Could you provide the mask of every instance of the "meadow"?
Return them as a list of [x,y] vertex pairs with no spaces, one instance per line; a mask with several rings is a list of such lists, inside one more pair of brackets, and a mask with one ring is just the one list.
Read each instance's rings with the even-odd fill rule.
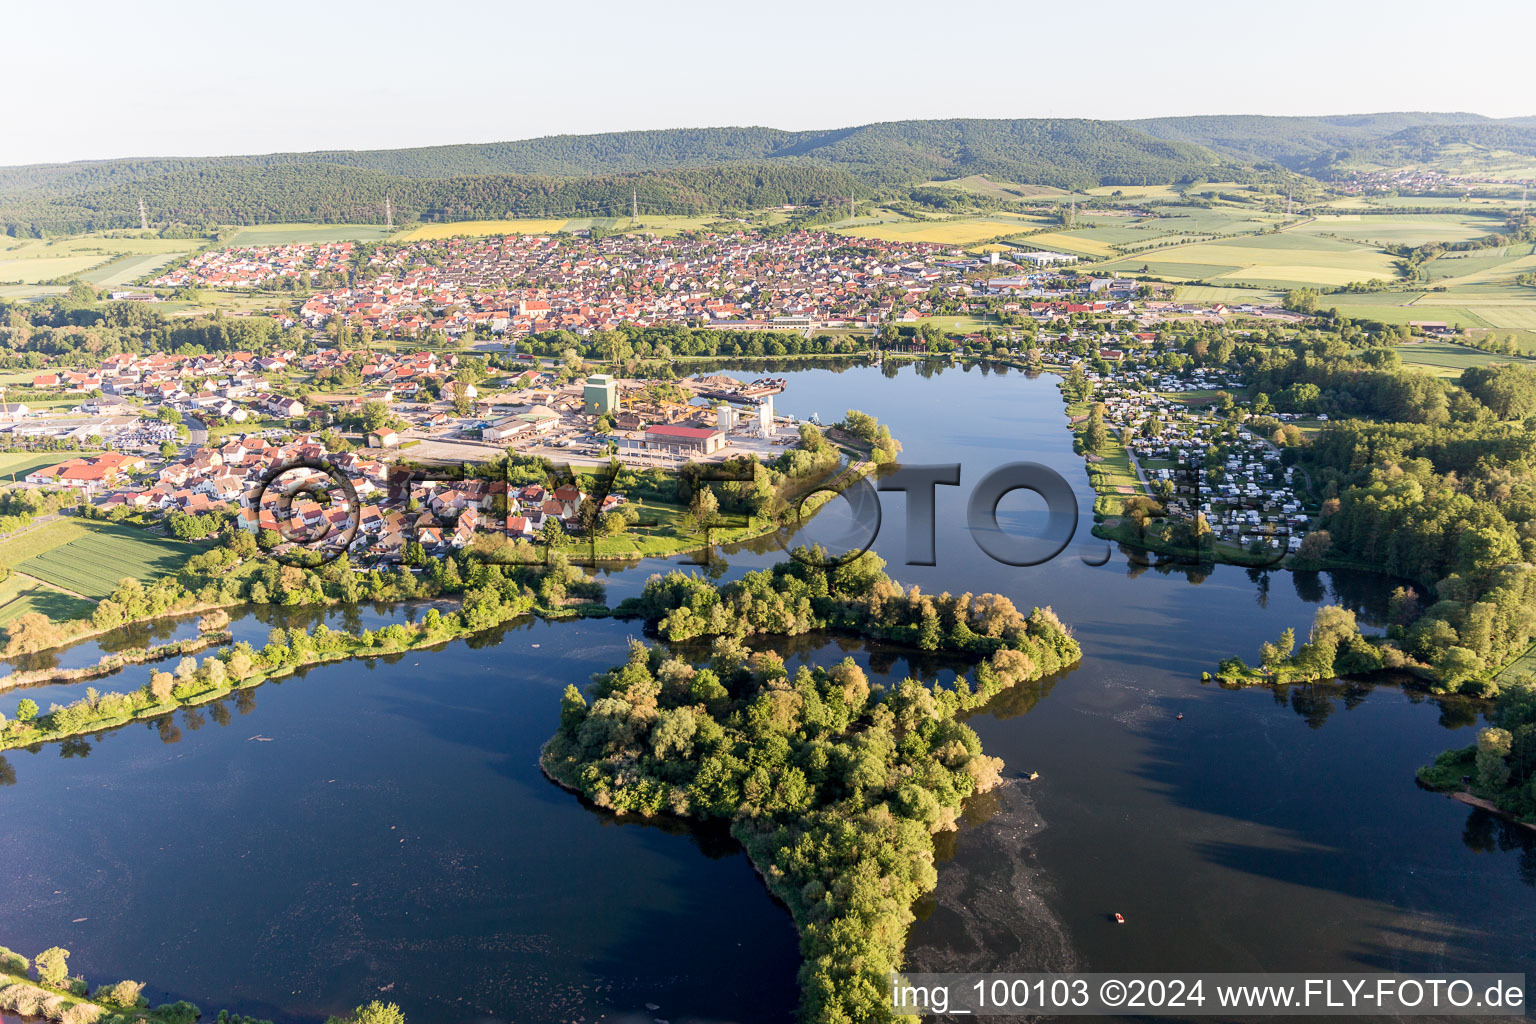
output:
[[109,596],[122,578],[131,577],[147,583],[178,572],[188,557],[199,550],[196,546],[156,536],[130,526],[63,518],[0,542],[0,565],[35,578],[53,587],[97,600]]

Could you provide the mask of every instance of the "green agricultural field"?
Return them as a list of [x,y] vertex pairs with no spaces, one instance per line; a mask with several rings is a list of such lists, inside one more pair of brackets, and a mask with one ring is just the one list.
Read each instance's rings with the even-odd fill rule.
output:
[[1354,197],[1329,203],[1327,208],[1413,208],[1422,209],[1467,210],[1486,209],[1492,212],[1519,206],[1519,199],[1480,195],[1475,193],[1466,199],[1434,196],[1411,196]]
[[119,286],[198,247],[201,243],[195,239],[164,239],[154,236],[144,237],[123,233],[100,233],[45,239],[0,239],[0,281],[23,283],[0,288],[0,295],[31,298],[62,291],[62,286],[46,286],[40,282],[77,276],[98,286]]
[[60,518],[42,526],[20,532],[0,542],[0,566],[12,569],[31,558],[84,536],[85,530],[81,520],[74,518]]
[[38,612],[55,621],[62,621],[89,616],[95,607],[94,603],[61,592],[29,578],[14,573],[0,583],[0,626],[4,626],[24,614]]
[[1095,258],[1108,258],[1116,255],[1109,241],[1099,239],[1097,231],[1079,229],[1073,232],[1055,231],[1032,235],[1019,240],[1026,248],[1033,250],[1059,251],[1067,254]]
[[1216,206],[1208,208],[1196,207],[1161,207],[1156,211],[1163,215],[1150,222],[1159,226],[1164,234],[1238,234],[1265,231],[1287,220],[1282,214],[1271,214],[1249,207]]
[[127,254],[81,275],[82,279],[102,289],[118,288],[132,283],[151,274],[179,257],[189,255],[190,249],[185,251],[157,254]]
[[1148,254],[1138,254],[1095,266],[1094,271],[1099,272],[1132,275],[1143,274],[1171,281],[1195,281],[1214,282],[1239,269],[1235,265],[1190,263],[1165,259],[1160,249],[1155,257]]
[[1422,367],[1438,376],[1449,377],[1458,377],[1462,371],[1470,367],[1511,362],[1510,357],[1496,355],[1453,343],[1421,341],[1400,344],[1396,347],[1404,365]]
[[1536,644],[1507,665],[1496,677],[1496,681],[1507,682],[1514,677],[1520,675],[1536,675]]
[[65,518],[0,543],[0,564],[64,590],[96,599],[108,597],[123,577],[132,577],[146,583],[177,573],[190,555],[200,550],[196,546],[155,536],[137,528],[116,524],[98,523]]
[[1527,251],[1527,245],[1502,247],[1465,253],[1444,253],[1423,266],[1428,277],[1436,286],[1453,287],[1465,284],[1492,283],[1513,279],[1514,275],[1524,269],[1536,269],[1536,261],[1532,261]]
[[44,282],[78,275],[102,263],[110,257],[74,254],[74,255],[39,256],[21,259],[0,259],[0,281],[14,282],[24,285],[36,285]]
[[[617,232],[646,232],[664,236],[675,235],[681,232],[703,230],[722,221],[719,215],[685,216],[677,215],[645,214],[636,220],[627,217],[541,218],[524,218],[451,222],[436,222],[418,225],[401,235],[401,241],[433,240],[454,237],[477,237],[519,234],[551,235],[556,233],[589,230],[594,227]],[[768,217],[770,224],[776,218]]]
[[1330,235],[1338,238],[1378,244],[1400,244],[1414,246],[1436,241],[1457,242],[1479,238],[1503,229],[1503,216],[1469,213],[1369,215],[1354,214],[1322,215],[1291,230],[1299,234]]
[[1371,293],[1324,295],[1319,302],[1323,308],[1337,308],[1341,314],[1352,318],[1373,320],[1392,325],[1406,325],[1415,321],[1445,322],[1454,328],[1485,328],[1493,326],[1469,307],[1445,304],[1456,300],[1443,295],[1420,292]]
[[1276,289],[1306,286],[1327,288],[1370,279],[1396,280],[1397,274],[1392,257],[1373,247],[1334,239],[1289,232],[1274,234],[1249,235],[1157,250],[1155,261],[1136,254],[1102,264],[1096,269],[1134,273],[1145,263],[1155,263],[1160,269],[1151,272],[1175,279],[1202,280],[1211,285],[1229,281]]
[[242,227],[227,245],[280,245],[300,243],[320,243],[342,241],[364,241],[380,239],[388,236],[396,230],[380,224],[320,224],[288,223]]

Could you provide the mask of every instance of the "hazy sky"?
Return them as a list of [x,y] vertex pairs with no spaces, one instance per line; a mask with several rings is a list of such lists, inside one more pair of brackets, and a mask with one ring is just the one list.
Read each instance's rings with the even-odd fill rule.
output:
[[1203,113],[1317,114],[1393,110],[1468,110],[1499,117],[1536,114],[1536,79],[1526,50],[1536,29],[1533,0],[1215,2],[987,3],[819,0],[669,2],[424,0],[124,3],[0,0],[6,38],[0,164],[128,156],[203,155],[331,148],[384,148],[629,129],[754,124],[796,129],[913,118],[1070,116],[1120,118]]

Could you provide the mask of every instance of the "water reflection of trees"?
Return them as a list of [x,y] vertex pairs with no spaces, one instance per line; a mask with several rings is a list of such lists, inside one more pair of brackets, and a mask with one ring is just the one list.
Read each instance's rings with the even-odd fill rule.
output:
[[[71,759],[89,757],[96,745],[106,741],[107,737],[122,730],[141,725],[156,734],[162,744],[170,745],[181,742],[184,729],[197,732],[211,722],[220,727],[226,727],[233,723],[236,711],[241,715],[251,714],[256,709],[256,695],[253,689],[242,689],[195,707],[186,707],[139,722],[131,721],[106,730],[85,735],[66,737],[58,741],[59,756]],[[18,779],[15,769],[4,756],[0,756],[0,786],[14,785]],[[40,753],[48,745],[47,741],[41,741],[24,748],[31,753]]]
[[1463,830],[1462,838],[1466,848],[1479,853],[1510,853],[1518,850],[1517,873],[1521,881],[1528,886],[1536,887],[1536,833],[1527,827],[1481,808],[1473,807]]
[[1400,690],[1413,704],[1432,702],[1440,708],[1439,723],[1443,728],[1454,729],[1475,725],[1481,712],[1479,702],[1458,695],[1434,694],[1425,691],[1418,679],[1399,673],[1384,672],[1369,678],[1334,679],[1314,682],[1273,684],[1269,687],[1277,704],[1290,707],[1314,729],[1321,728],[1337,709],[1352,710],[1362,704],[1374,689],[1385,688]]
[[1193,586],[1202,583],[1212,575],[1216,566],[1216,562],[1183,555],[1164,555],[1121,543],[1116,545],[1126,564],[1127,578],[1136,579],[1150,571],[1166,576],[1181,575]]
[[1292,571],[1291,575],[1297,596],[1306,602],[1315,604],[1328,603],[1337,604],[1354,611],[1363,624],[1379,627],[1385,627],[1390,620],[1393,590],[1404,586],[1423,597],[1422,591],[1411,582],[1385,574],[1353,569],[1336,569],[1324,572]]
[[[1298,598],[1310,604],[1337,604],[1354,611],[1362,624],[1383,628],[1391,621],[1393,593],[1398,587],[1405,587],[1422,597],[1422,591],[1409,581],[1385,574],[1353,569],[1338,569],[1323,571],[1282,570],[1270,568],[1247,568],[1246,575],[1255,588],[1255,602],[1262,608],[1267,608],[1272,594],[1273,578],[1276,572],[1288,572]],[[1192,585],[1203,583],[1214,573],[1219,563],[1189,554],[1163,554],[1119,542],[1117,547],[1126,564],[1126,575],[1134,580],[1151,571],[1163,576],[1181,575]]]
[[825,370],[835,373],[841,373],[853,369],[867,368],[876,364],[868,355],[830,355],[825,357],[808,358],[800,357],[776,359],[753,357],[729,357],[690,363],[690,372],[694,374],[705,374],[738,372],[758,376],[776,375],[807,370]]

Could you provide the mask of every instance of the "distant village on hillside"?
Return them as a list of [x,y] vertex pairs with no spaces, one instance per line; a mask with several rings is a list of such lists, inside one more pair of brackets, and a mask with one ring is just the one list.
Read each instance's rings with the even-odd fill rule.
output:
[[[583,334],[625,325],[686,324],[725,330],[872,330],[887,324],[912,324],[933,313],[940,299],[958,299],[957,313],[970,313],[965,299],[1005,299],[1000,310],[1044,320],[1076,311],[1133,315],[1150,324],[1172,317],[1219,317],[1229,312],[1224,304],[1177,303],[1155,298],[1151,287],[1131,279],[1082,277],[1069,270],[1076,257],[1050,252],[1015,251],[976,256],[954,247],[922,242],[899,243],[804,231],[777,236],[751,233],[663,238],[627,234],[601,238],[527,235],[425,241],[380,247],[365,259],[354,259],[353,242],[211,249],[150,282],[155,287],[271,288],[314,289],[287,322],[317,328],[337,320],[373,336],[410,338],[428,334],[517,337],[557,330]],[[1277,307],[1246,303],[1230,311],[1293,320],[1300,318]]]

